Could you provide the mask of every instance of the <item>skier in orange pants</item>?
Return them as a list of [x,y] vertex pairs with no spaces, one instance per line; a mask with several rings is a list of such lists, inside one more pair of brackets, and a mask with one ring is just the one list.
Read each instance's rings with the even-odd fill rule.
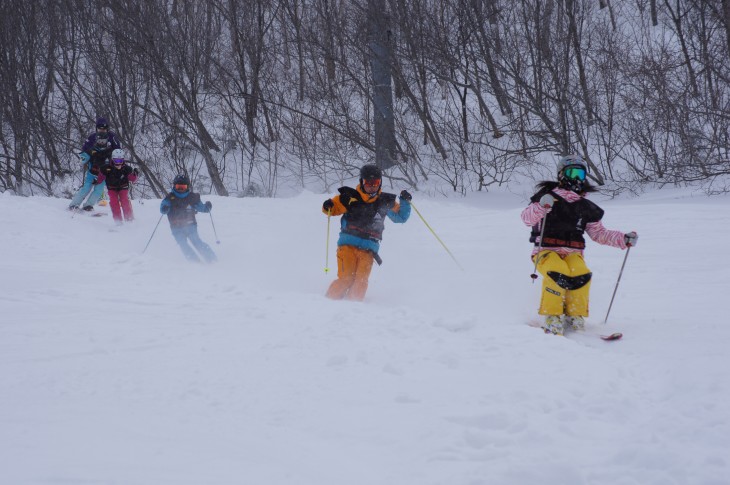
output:
[[386,217],[397,223],[405,223],[410,216],[412,195],[403,190],[396,201],[396,195],[382,192],[382,171],[375,165],[366,165],[361,168],[358,188],[344,187],[339,189],[339,195],[327,200],[323,204],[323,212],[329,216],[342,214],[340,235],[338,241],[337,259],[338,269],[337,280],[333,281],[325,295],[329,298],[362,301],[368,288],[368,281],[374,259],[378,264],[382,262],[378,254]]

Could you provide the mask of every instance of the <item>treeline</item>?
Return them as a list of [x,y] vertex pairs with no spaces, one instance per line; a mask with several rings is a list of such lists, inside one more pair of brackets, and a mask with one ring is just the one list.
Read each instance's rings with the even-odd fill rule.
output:
[[435,177],[460,194],[507,182],[517,173],[535,173],[548,153],[578,152],[589,162],[593,182],[619,191],[644,183],[670,184],[712,180],[730,173],[730,0],[0,0],[0,189],[22,194],[57,194],[77,176],[79,147],[99,116],[107,116],[131,158],[143,174],[145,195],[161,196],[174,173],[185,171],[195,178],[199,188],[223,195],[274,195],[281,185],[331,189],[375,156],[371,61],[372,12],[384,13],[390,50],[395,136],[395,166],[386,172],[391,178],[415,187]]

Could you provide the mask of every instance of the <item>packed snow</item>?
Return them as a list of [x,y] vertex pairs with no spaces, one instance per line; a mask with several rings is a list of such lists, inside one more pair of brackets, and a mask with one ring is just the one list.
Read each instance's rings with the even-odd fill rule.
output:
[[[639,243],[629,254],[607,325],[602,325],[626,252],[588,242],[586,259],[594,275],[587,332],[559,338],[535,329],[540,284],[531,282],[529,231],[518,217],[530,194],[494,191],[457,198],[414,196],[415,206],[465,270],[460,269],[414,210],[407,224],[386,224],[381,253],[384,264],[373,269],[365,302],[331,301],[322,296],[335,276],[339,218],[332,218],[327,246],[327,218],[319,209],[329,194],[304,193],[288,199],[202,197],[213,202],[212,214],[197,214],[200,233],[220,258],[214,265],[188,263],[173,240],[166,218],[160,221],[159,200],[134,200],[135,222],[117,228],[111,218],[67,213],[68,199],[0,195],[0,246],[3,252],[0,290],[0,484],[486,485],[499,484],[724,485],[730,484],[730,323],[727,316],[730,214],[727,196],[708,197],[689,189],[673,189],[611,200],[596,193],[590,197],[606,210],[605,227],[639,233]],[[622,331],[624,339],[605,343],[597,335]]]

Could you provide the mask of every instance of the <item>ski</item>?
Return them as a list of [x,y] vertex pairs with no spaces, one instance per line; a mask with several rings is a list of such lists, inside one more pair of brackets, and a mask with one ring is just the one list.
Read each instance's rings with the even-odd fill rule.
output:
[[[562,335],[567,338],[574,335],[578,337],[582,336],[591,337],[595,336],[599,337],[602,341],[613,341],[620,340],[623,336],[623,332],[616,332],[609,334],[598,334],[590,332],[577,332],[573,330],[569,330]],[[541,322],[531,321],[527,324],[532,327],[541,329],[546,334],[552,335],[552,333],[544,329]]]
[[612,341],[621,339],[623,336],[623,334],[619,332],[616,332],[609,335],[600,335],[600,338],[605,341]]
[[[614,341],[619,340],[623,337],[623,333],[619,332],[616,332],[611,334],[605,335],[597,335],[601,340],[606,341]],[[563,334],[564,337],[569,337],[574,335],[579,336],[584,335],[591,338],[594,334],[579,332],[572,331],[568,331]],[[543,329],[547,335],[552,333]]]
[[78,214],[84,215],[90,217],[100,217],[108,215],[108,213],[94,210],[92,211],[88,211],[81,209],[74,209],[70,211],[72,212],[72,217],[73,218]]

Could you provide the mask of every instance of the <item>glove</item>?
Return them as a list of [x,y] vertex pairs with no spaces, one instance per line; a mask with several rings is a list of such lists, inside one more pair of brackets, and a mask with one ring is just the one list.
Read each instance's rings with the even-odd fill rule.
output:
[[334,206],[335,205],[332,199],[328,199],[323,203],[323,207],[322,205],[324,211],[330,211]]
[[134,168],[132,171],[132,173],[136,176],[140,175],[139,174],[139,172],[137,168]]
[[625,243],[627,247],[631,247],[636,246],[636,245],[638,241],[638,234],[634,231],[633,231],[624,235],[625,241]]
[[100,183],[98,175],[93,177],[92,185],[96,185]]
[[553,196],[549,194],[544,194],[539,201],[540,208],[541,207],[547,210],[545,211],[549,213],[551,209],[555,202],[555,198]]
[[161,214],[165,215],[169,213],[171,207],[168,205],[162,205],[160,208],[160,210]]
[[400,198],[403,200],[410,202],[412,200],[412,196],[407,190],[403,190],[400,194]]
[[97,153],[97,151],[92,149],[90,153],[90,154],[92,157],[96,155]]
[[212,203],[210,201],[206,201],[208,202],[205,202],[206,212],[210,212],[212,208]]

